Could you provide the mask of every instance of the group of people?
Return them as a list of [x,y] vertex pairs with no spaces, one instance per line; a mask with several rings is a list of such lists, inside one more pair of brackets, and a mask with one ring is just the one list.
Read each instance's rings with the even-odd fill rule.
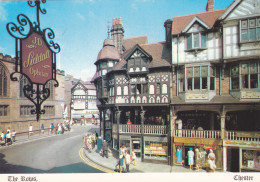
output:
[[11,133],[11,131],[9,127],[6,131],[2,131],[0,139],[1,145],[11,145],[14,141],[15,143],[15,139],[16,133],[14,129]]
[[[195,154],[192,148],[191,147],[187,153],[188,161],[188,166],[189,164],[191,171],[193,168],[195,162],[195,165],[196,171],[199,171],[200,168],[202,163],[203,158],[202,155],[202,151],[201,153],[197,147],[195,150]],[[216,163],[215,165],[216,158],[214,153],[212,149],[209,150],[209,151],[207,163],[207,167],[206,168],[207,172],[214,172],[216,168]]]
[[88,151],[92,151],[95,147],[97,143],[97,136],[98,136],[96,132],[92,134],[88,134],[90,135],[86,134],[84,138],[85,149],[90,150]]
[[125,145],[124,145],[120,147],[119,154],[120,154],[119,157],[119,161],[117,165],[118,167],[119,165],[119,171],[120,173],[125,172],[130,172],[130,166],[131,162],[135,167],[136,163],[136,155],[133,149],[131,152],[131,155],[130,155],[128,150],[126,149]]
[[[64,123],[59,123],[55,125],[52,123],[50,125],[50,131],[53,135],[53,133],[58,134],[63,134],[65,130],[66,131],[70,131],[70,123],[67,121],[62,122]],[[42,132],[44,132],[44,126],[41,127]]]

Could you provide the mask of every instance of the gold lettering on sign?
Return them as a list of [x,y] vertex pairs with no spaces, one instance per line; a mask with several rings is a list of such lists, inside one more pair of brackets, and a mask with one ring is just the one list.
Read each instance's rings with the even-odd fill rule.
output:
[[38,55],[39,54],[34,55],[36,54],[32,51],[29,53],[27,61],[24,62],[23,66],[27,68],[30,66],[32,66],[45,60],[49,58],[50,58],[50,51],[48,50],[47,49],[46,53],[41,53]]

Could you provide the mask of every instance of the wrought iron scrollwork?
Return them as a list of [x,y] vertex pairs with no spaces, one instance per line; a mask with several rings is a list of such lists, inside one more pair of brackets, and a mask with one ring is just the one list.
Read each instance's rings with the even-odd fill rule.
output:
[[53,52],[58,53],[60,52],[60,48],[59,44],[55,43],[54,43],[53,39],[55,38],[55,35],[52,29],[51,28],[47,28],[43,30],[44,35],[46,43],[48,44],[50,48]]
[[[49,98],[50,94],[50,88],[45,87],[50,81],[55,82],[53,87],[58,87],[59,83],[56,79],[56,57],[55,59],[56,53],[60,53],[60,48],[59,44],[55,43],[53,40],[55,37],[53,30],[49,28],[47,28],[41,31],[40,26],[40,13],[45,14],[47,13],[46,9],[42,8],[40,5],[46,3],[46,0],[28,0],[27,4],[31,7],[36,8],[36,21],[32,23],[28,17],[23,14],[18,14],[17,19],[18,25],[12,22],[8,23],[6,27],[9,34],[15,39],[16,49],[16,53],[15,72],[11,73],[10,78],[13,81],[18,81],[18,77],[14,74],[20,74],[28,79],[28,84],[23,86],[23,90],[24,96],[34,103],[35,107],[31,112],[32,114],[36,114],[37,122],[39,119],[41,114],[45,114],[45,110],[41,108],[42,103]],[[44,83],[40,82],[32,81],[29,76],[24,73],[21,65],[23,61],[22,54],[21,45],[24,39],[28,38],[28,37],[34,33],[32,32],[36,32],[41,35],[48,47],[52,52],[53,57],[52,58],[52,77]]]
[[[21,14],[17,16],[17,20],[20,25],[21,26],[17,26],[15,23],[11,23],[13,22],[7,24],[7,30],[8,32],[12,37],[20,39],[25,38],[29,35],[33,26],[29,18],[26,16],[22,14]],[[28,29],[27,31],[25,30]]]

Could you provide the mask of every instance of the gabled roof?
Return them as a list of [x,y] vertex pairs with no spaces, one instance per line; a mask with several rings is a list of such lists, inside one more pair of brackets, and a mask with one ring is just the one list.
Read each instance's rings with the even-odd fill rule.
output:
[[141,36],[134,37],[126,38],[123,40],[123,46],[125,50],[128,50],[137,44],[146,44],[147,42],[147,36],[145,35]]
[[210,28],[212,28],[214,25],[216,21],[219,17],[220,16],[224,13],[225,9],[221,9],[221,10],[212,11],[199,13],[189,15],[179,16],[173,18],[172,30],[172,34],[174,35],[179,34],[193,21],[196,16],[198,18],[196,19],[202,20],[200,21],[204,23]]
[[123,58],[126,60],[128,60],[133,54],[137,49],[143,53],[144,55],[150,59],[152,59],[152,56],[140,47],[139,44],[137,44],[131,49],[129,50],[131,51],[127,51],[127,55],[126,53]]
[[192,26],[195,22],[197,22],[203,26],[204,28],[209,29],[210,29],[210,27],[196,16],[195,16],[191,22],[189,23],[187,27],[185,27],[185,29],[181,32],[187,32]]
[[115,65],[111,71],[125,70],[124,66],[128,63],[127,62],[124,58],[128,58],[129,53],[139,47],[139,48],[143,49],[146,53],[152,57],[152,59],[150,63],[149,68],[164,67],[170,67],[171,65],[171,48],[167,47],[165,42],[159,42],[161,43],[156,43],[144,44],[137,46],[132,47],[132,49],[130,49],[127,51],[122,55],[122,59]]
[[221,20],[225,19],[233,10],[234,9],[236,8],[238,4],[242,2],[242,0],[234,0],[229,6],[226,10],[218,19]]

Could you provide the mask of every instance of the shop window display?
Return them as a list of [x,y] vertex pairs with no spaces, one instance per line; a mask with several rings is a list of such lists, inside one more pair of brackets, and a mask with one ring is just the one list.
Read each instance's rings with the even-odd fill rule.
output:
[[159,142],[145,141],[144,152],[145,155],[144,156],[145,159],[149,159],[162,160],[167,160],[168,150],[167,142]]
[[260,151],[254,150],[242,150],[242,168],[247,169],[255,170],[253,169],[255,169],[259,171],[260,169],[260,163],[259,165],[260,159]]

